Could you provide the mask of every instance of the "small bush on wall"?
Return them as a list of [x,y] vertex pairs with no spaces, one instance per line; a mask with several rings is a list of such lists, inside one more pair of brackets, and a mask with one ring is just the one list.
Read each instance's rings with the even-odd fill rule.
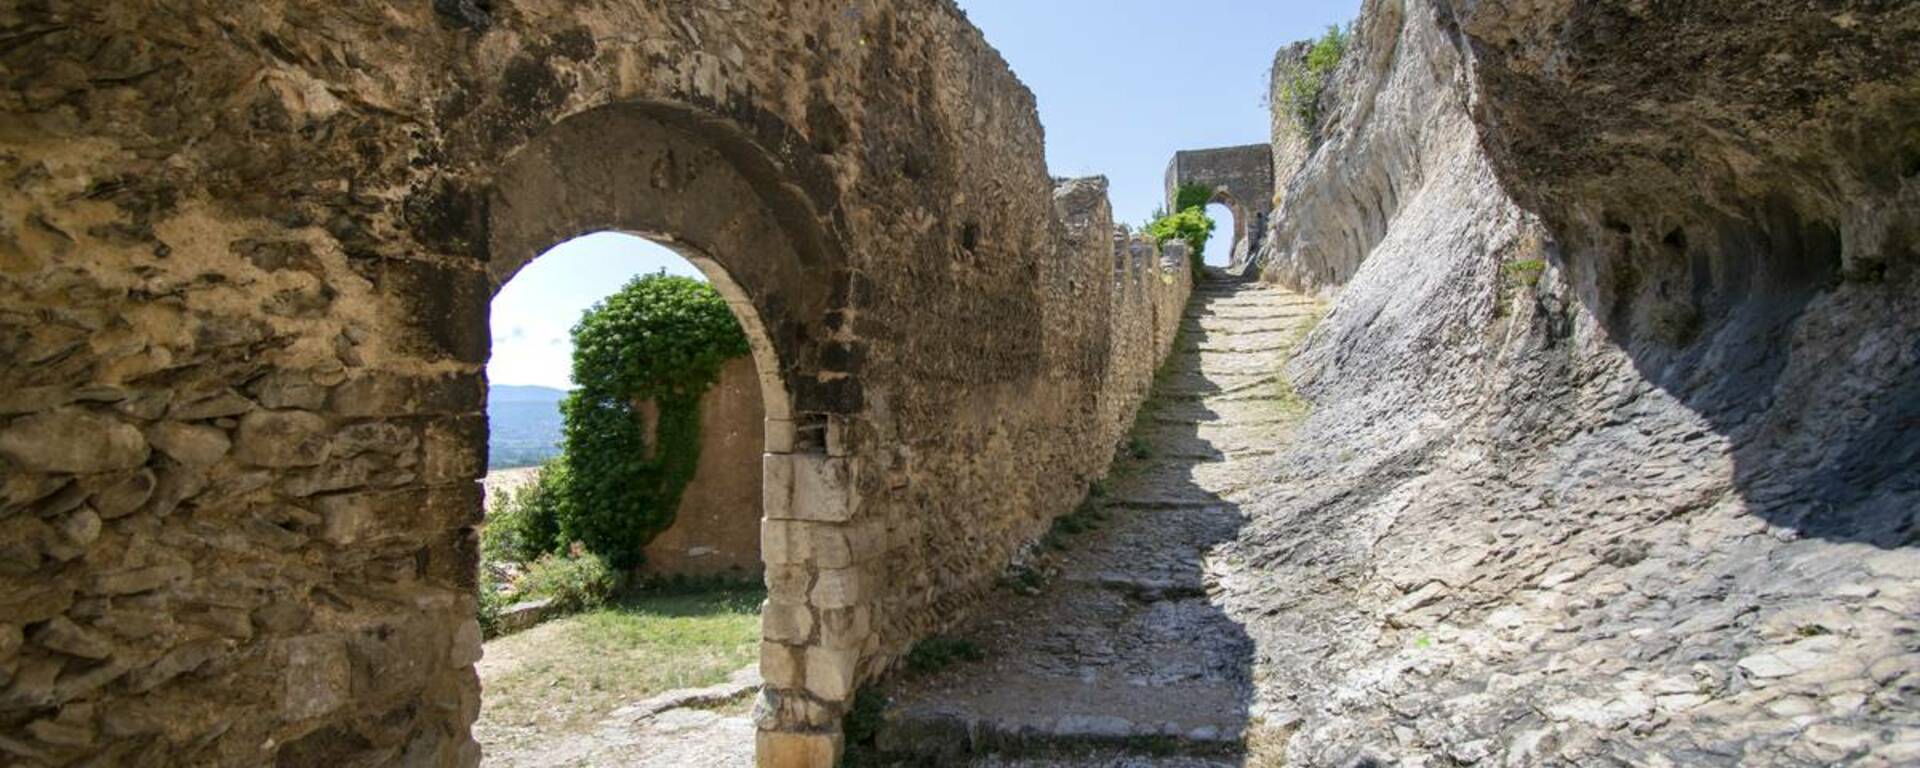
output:
[[[588,310],[571,332],[574,344],[573,379],[578,387],[562,402],[566,504],[561,505],[558,541],[578,541],[622,570],[639,565],[644,545],[669,524],[699,461],[699,398],[716,380],[725,360],[749,353],[747,340],[731,310],[713,287],[697,280],[660,273],[636,278],[616,293]],[[651,446],[638,407],[651,399],[658,408]]]
[[1324,34],[1311,45],[1303,63],[1284,76],[1279,93],[1291,111],[1302,133],[1310,137],[1317,132],[1321,120],[1320,101],[1351,40],[1350,28],[1332,24]]
[[1213,198],[1215,190],[1207,185],[1183,184],[1175,192],[1176,211],[1170,214],[1157,210],[1154,218],[1142,230],[1162,246],[1177,238],[1187,243],[1190,249],[1189,264],[1196,279],[1201,277],[1205,246],[1216,226],[1214,220],[1206,214],[1205,207]]

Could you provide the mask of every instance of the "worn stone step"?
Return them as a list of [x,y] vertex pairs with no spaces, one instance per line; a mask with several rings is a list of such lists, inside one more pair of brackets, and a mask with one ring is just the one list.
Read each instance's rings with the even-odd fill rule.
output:
[[1276,390],[1276,385],[1280,380],[1278,374],[1269,372],[1257,373],[1238,372],[1229,374],[1205,374],[1184,370],[1177,370],[1162,380],[1154,395],[1171,397],[1216,396],[1233,395],[1259,389]]
[[1282,408],[1282,401],[1277,393],[1268,393],[1264,399],[1252,398],[1239,400],[1165,399],[1155,403],[1150,412],[1153,423],[1170,424],[1197,423],[1267,426],[1298,421],[1301,414],[1289,402]]
[[1148,510],[1189,510],[1218,509],[1232,506],[1232,503],[1218,498],[1206,497],[1121,497],[1108,499],[1105,503],[1113,507]]
[[[1086,756],[1090,753],[1106,753],[1108,761],[1093,765],[1136,765],[1125,758],[1149,759],[1152,766],[1174,758],[1216,758],[1221,763],[1192,763],[1188,765],[1231,764],[1245,751],[1244,737],[1250,718],[1244,713],[1223,712],[1196,701],[1212,691],[1103,685],[1064,681],[1031,693],[1037,706],[1012,713],[982,713],[959,708],[917,707],[888,714],[878,733],[878,746],[884,755],[934,766],[993,765],[1061,765],[1056,762],[1033,762],[1033,758]],[[1151,706],[1115,704],[1122,701],[1145,702]],[[1021,762],[1001,762],[1009,757]]]
[[1273,333],[1282,330],[1283,326],[1270,323],[1244,324],[1225,324],[1215,319],[1212,324],[1204,325],[1198,320],[1182,320],[1181,330],[1190,339],[1208,339]]

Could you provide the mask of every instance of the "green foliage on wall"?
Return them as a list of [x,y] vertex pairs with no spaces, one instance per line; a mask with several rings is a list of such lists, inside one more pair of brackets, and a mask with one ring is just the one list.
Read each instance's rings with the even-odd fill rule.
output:
[[1170,214],[1162,210],[1156,211],[1154,219],[1144,225],[1143,231],[1162,246],[1174,239],[1184,240],[1190,248],[1189,264],[1196,280],[1202,276],[1205,246],[1217,224],[1206,214],[1205,206],[1212,201],[1215,190],[1207,185],[1183,184],[1176,190],[1175,199],[1176,211]]
[[[622,570],[640,564],[644,545],[670,524],[683,491],[699,463],[699,398],[716,380],[725,361],[750,352],[746,338],[723,298],[707,283],[661,273],[636,278],[618,292],[588,310],[572,331],[574,345],[573,378],[577,388],[562,402],[566,503],[560,508],[559,541],[581,542]],[[653,443],[650,447],[639,404],[652,399],[658,408]]]
[[1174,211],[1183,211],[1193,208],[1203,208],[1212,202],[1216,191],[1213,187],[1203,184],[1182,184],[1176,189]]
[[1317,132],[1322,118],[1320,101],[1351,41],[1351,28],[1331,24],[1325,33],[1309,48],[1303,64],[1290,72],[1280,85],[1280,95],[1295,117],[1297,126],[1304,135],[1311,136]]

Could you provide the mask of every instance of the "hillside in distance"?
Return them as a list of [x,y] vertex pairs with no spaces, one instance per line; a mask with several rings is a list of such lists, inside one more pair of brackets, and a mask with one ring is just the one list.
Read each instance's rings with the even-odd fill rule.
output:
[[492,385],[489,389],[488,407],[489,429],[489,470],[536,466],[559,453],[562,430],[562,421],[558,403],[567,395],[563,390],[537,386],[515,385]]

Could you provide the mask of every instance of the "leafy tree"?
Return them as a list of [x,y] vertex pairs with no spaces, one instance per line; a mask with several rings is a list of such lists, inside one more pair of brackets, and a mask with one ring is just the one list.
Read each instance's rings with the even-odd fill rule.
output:
[[[558,542],[581,542],[622,570],[640,564],[644,544],[670,524],[682,493],[697,467],[699,452],[699,398],[717,379],[725,360],[749,353],[746,337],[722,297],[707,283],[660,273],[637,278],[587,311],[571,332],[574,344],[573,379],[578,387],[562,402],[566,504],[561,507]],[[653,400],[658,410],[652,446],[639,414],[640,402]]]

